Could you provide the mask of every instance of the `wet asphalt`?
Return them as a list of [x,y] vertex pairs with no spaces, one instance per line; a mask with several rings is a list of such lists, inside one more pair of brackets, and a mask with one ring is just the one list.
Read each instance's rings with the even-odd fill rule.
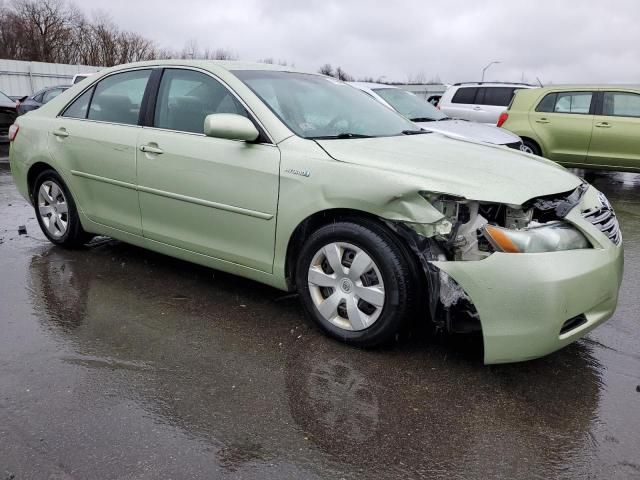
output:
[[[542,359],[513,365],[483,366],[474,343],[430,336],[424,331],[383,350],[367,351],[348,347],[326,338],[304,319],[295,297],[259,284],[162,256],[109,239],[100,239],[82,251],[67,251],[50,245],[41,233],[31,208],[17,193],[6,163],[0,165],[0,479],[216,479],[356,479],[390,478],[619,479],[640,478],[640,174],[594,174],[588,178],[611,198],[621,222],[625,246],[625,275],[616,316],[581,341]],[[27,235],[18,235],[18,225],[26,225]]]

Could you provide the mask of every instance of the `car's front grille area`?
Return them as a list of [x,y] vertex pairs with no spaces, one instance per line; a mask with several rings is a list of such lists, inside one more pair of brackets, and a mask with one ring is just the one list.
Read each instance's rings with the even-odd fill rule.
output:
[[618,221],[614,211],[605,195],[600,192],[599,197],[601,203],[601,207],[586,210],[582,212],[584,218],[594,225],[608,237],[614,244],[619,245],[621,241],[621,234]]
[[584,314],[580,314],[565,321],[560,330],[560,336],[582,325],[587,322],[587,318]]
[[8,132],[9,130],[7,126],[7,128],[1,127],[0,128],[0,136],[8,136]]
[[504,145],[510,148],[518,150],[522,150],[523,144],[520,140],[519,142],[515,142],[506,144]]

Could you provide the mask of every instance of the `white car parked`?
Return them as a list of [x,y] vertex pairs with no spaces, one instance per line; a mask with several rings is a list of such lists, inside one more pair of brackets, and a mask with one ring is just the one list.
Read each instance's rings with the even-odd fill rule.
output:
[[484,82],[473,82],[469,83],[457,83],[449,87],[441,97],[438,107],[446,115],[471,121],[496,125],[499,116],[508,106],[517,90],[522,89],[537,88],[533,85],[514,83]]
[[507,146],[518,149],[522,148],[522,141],[518,136],[504,129],[493,126],[476,123],[461,119],[450,118],[437,109],[433,105],[410,92],[389,85],[364,82],[350,82],[351,85],[363,91],[382,103],[396,111],[427,130],[444,134],[451,137],[468,139]]

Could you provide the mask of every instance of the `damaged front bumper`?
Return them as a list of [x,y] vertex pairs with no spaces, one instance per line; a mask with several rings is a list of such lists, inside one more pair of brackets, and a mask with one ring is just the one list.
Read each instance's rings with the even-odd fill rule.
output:
[[[448,274],[464,289],[478,312],[481,323],[484,347],[484,363],[489,364],[522,361],[543,356],[561,348],[583,336],[612,315],[616,307],[623,266],[623,248],[612,244],[611,248],[576,250],[547,253],[519,254],[495,253],[483,261],[460,262],[432,262],[435,266]],[[564,325],[575,327],[567,330]]]
[[488,364],[523,361],[543,356],[572,343],[609,318],[615,311],[623,269],[623,247],[615,215],[604,197],[592,188],[580,188],[578,193],[561,202],[549,202],[548,206],[563,210],[555,213],[585,235],[592,247],[539,253],[507,253],[496,251],[480,260],[455,260],[443,253],[442,244],[406,228],[397,229],[409,243],[421,262],[428,281],[431,316],[438,326],[451,332],[459,332],[481,330],[484,344],[484,362]]

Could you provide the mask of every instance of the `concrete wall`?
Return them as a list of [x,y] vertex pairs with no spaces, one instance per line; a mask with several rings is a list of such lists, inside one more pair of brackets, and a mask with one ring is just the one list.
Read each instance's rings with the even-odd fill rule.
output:
[[0,60],[0,90],[7,95],[14,96],[30,95],[45,87],[50,86],[66,84],[70,84],[73,77],[76,73],[90,73],[99,71],[102,68],[80,65],[72,65],[10,60]]

